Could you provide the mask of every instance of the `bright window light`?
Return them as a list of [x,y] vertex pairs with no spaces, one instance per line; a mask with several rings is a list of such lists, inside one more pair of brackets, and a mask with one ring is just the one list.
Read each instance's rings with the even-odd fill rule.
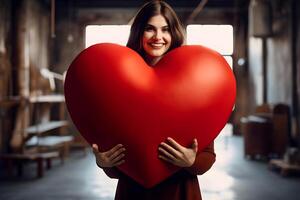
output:
[[223,56],[231,68],[232,68],[233,62],[232,57],[230,56]]
[[85,46],[86,48],[94,44],[101,43],[114,43],[126,46],[130,31],[130,25],[88,25],[86,28],[85,42]]
[[233,27],[230,25],[188,25],[187,28],[187,44],[190,45],[202,45],[215,50],[225,57],[225,59],[231,67],[232,68],[233,63],[232,59],[233,49]]
[[187,28],[187,43],[188,45],[197,44],[206,46],[219,52],[220,54],[225,55],[232,55],[233,51],[233,27],[230,25],[188,25]]
[[[197,45],[203,45],[208,47],[217,51],[223,56],[232,68],[233,38],[233,27],[230,25],[187,25],[187,44],[190,45],[196,44]],[[88,25],[86,28],[86,38],[85,43],[86,48],[94,44],[99,43],[114,43],[126,46],[130,31],[130,25]]]

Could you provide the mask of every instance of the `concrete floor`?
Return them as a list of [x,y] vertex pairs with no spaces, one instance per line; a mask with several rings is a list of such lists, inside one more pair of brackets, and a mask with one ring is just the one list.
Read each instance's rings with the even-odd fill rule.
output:
[[[203,199],[210,200],[300,200],[300,176],[296,177],[282,178],[278,173],[268,170],[266,162],[250,161],[243,158],[243,141],[241,137],[231,136],[225,130],[216,140],[215,145],[217,156],[217,161],[211,170],[205,174],[199,177]],[[45,177],[41,179],[35,179],[35,166],[30,164],[25,167],[25,172],[22,178],[13,177],[8,177],[4,172],[0,172],[0,200],[33,200],[37,199],[50,200],[97,200],[112,200],[114,196],[115,188],[118,181],[110,179],[95,165],[94,158],[91,152],[86,156],[82,156],[82,152],[73,152],[68,160],[62,166],[59,161],[53,163],[53,168],[45,173]]]

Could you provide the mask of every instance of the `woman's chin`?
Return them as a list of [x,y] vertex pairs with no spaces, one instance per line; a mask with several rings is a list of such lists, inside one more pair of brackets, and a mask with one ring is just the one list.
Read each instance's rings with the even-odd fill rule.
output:
[[149,56],[153,58],[158,57],[160,57],[164,55],[165,53],[165,51],[164,50],[160,50],[158,51],[152,51],[148,53]]

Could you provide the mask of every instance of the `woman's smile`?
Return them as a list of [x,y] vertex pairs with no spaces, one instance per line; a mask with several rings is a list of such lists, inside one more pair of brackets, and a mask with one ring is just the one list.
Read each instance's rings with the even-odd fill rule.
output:
[[164,43],[148,43],[152,48],[156,49],[160,49],[162,47],[164,47],[162,46],[166,44]]

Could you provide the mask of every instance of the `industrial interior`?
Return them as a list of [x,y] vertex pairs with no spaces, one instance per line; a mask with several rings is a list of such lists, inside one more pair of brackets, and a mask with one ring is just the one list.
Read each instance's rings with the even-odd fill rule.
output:
[[[91,147],[80,134],[73,123],[66,107],[64,95],[64,83],[67,70],[74,58],[83,50],[96,43],[108,42],[126,45],[131,23],[138,9],[147,1],[135,0],[0,0],[0,195],[0,199],[7,200],[48,199],[65,200],[69,199],[104,200],[114,200],[117,183],[117,179],[111,179],[97,166]],[[198,176],[203,200],[299,200],[300,176],[300,1],[294,0],[165,0],[174,9],[186,30],[187,44],[204,45],[217,51],[227,60],[233,71],[236,80],[237,92],[234,108],[226,125],[215,140],[216,161],[210,170],[204,174]]]

